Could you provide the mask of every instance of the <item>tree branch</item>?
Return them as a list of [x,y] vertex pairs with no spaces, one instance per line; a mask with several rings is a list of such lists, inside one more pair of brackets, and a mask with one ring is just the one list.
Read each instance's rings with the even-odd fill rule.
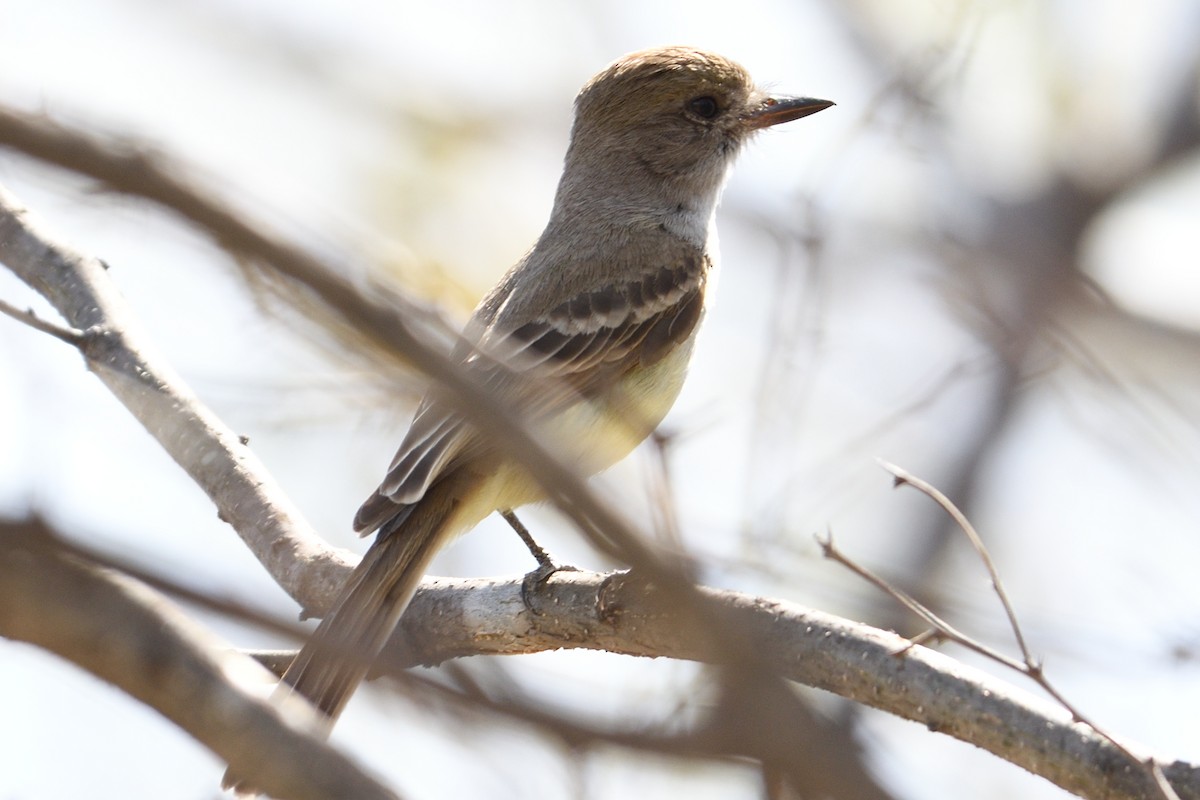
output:
[[344,554],[328,546],[313,531],[252,451],[200,401],[180,377],[155,352],[100,259],[83,255],[55,237],[7,191],[0,186],[0,262],[49,301],[77,334],[74,341],[89,367],[212,500],[221,518],[230,523],[283,589],[302,603],[329,603],[340,583],[337,568],[351,563]]
[[275,797],[315,800],[341,796],[395,800],[396,796],[311,732],[320,725],[313,711],[301,702],[280,710],[239,685],[266,677],[254,663],[232,651],[144,585],[62,550],[52,533],[37,522],[23,524],[0,524],[0,636],[33,644],[63,657],[158,711]]
[[[311,760],[303,754],[318,745],[287,726],[277,710],[245,694],[230,678],[235,671],[221,649],[144,587],[109,569],[96,569],[83,551],[55,549],[43,528],[8,526],[0,537],[0,635],[31,642],[71,660],[160,711],[266,789],[285,797],[336,796],[300,793],[280,782],[297,778],[285,765]],[[1064,710],[986,674],[894,634],[794,604],[730,591],[700,589],[708,604],[739,630],[774,674],[886,711],[986,750],[1085,798],[1143,800],[1157,796],[1151,780],[1117,745]],[[522,579],[434,579],[420,588],[379,666],[386,674],[472,655],[509,655],[578,647],[633,656],[712,661],[706,637],[696,637],[662,593],[625,573],[602,574],[576,571],[555,573],[524,603]],[[717,726],[667,734],[582,728],[526,703],[473,697],[483,708],[544,726],[577,741],[587,738],[690,756],[729,751],[731,744]],[[1200,799],[1200,767],[1177,761],[1163,770],[1181,799]],[[786,737],[779,743],[800,758],[802,745]],[[285,669],[288,657],[272,653],[275,669]],[[1124,742],[1125,749],[1146,757],[1146,748]]]
[[[1161,796],[1147,774],[1114,744],[1089,726],[1072,721],[1070,712],[974,668],[897,635],[796,604],[730,591],[699,589],[709,602],[739,629],[777,675],[901,717],[991,752],[1080,796],[1108,800],[1144,800]],[[625,573],[604,574],[576,571],[555,573],[533,596],[533,613],[524,605],[521,579],[434,579],[419,590],[383,658],[386,672],[473,655],[507,655],[570,648],[592,649],[633,656],[706,661],[705,642],[690,633],[676,612],[646,582],[625,579]],[[1180,798],[1200,799],[1200,766],[1158,757]],[[1147,748],[1126,742],[1124,747],[1146,758]]]

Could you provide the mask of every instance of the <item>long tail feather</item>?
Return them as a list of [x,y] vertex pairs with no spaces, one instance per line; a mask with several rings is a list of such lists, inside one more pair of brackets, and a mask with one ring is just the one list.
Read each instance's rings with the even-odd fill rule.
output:
[[419,502],[406,508],[384,526],[345,585],[333,610],[324,618],[284,675],[278,692],[292,691],[301,695],[332,720],[336,719],[390,636],[425,573],[428,563],[449,537],[457,533],[446,529],[461,494],[460,482],[450,478],[434,485]]
[[[322,712],[332,726],[387,641],[416,590],[432,558],[448,539],[457,534],[455,510],[470,490],[470,476],[452,475],[432,486],[418,503],[400,509],[383,527],[342,590],[333,610],[327,614],[289,667],[273,697],[297,693]],[[253,792],[235,775],[227,771],[223,784],[241,793]]]

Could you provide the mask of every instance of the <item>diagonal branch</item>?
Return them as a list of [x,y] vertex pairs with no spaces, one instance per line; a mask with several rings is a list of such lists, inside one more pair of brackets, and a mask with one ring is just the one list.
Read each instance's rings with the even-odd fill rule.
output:
[[1036,663],[1029,649],[1014,609],[1009,599],[998,570],[979,534],[963,512],[943,493],[930,483],[893,464],[881,459],[876,459],[880,466],[893,475],[895,486],[910,485],[928,496],[943,509],[966,536],[987,570],[991,584],[1000,602],[1008,620],[1016,642],[1026,665],[1031,667]]
[[15,198],[0,186],[0,262],[49,301],[77,335],[57,337],[77,346],[89,367],[213,501],[221,517],[230,523],[285,591],[304,602],[333,596],[348,560],[318,538],[251,450],[210,411],[153,349],[101,261],[80,253],[56,238]]
[[233,652],[144,585],[62,549],[53,534],[37,522],[0,524],[0,636],[34,644],[78,665],[153,708],[276,797],[315,800],[344,796],[393,800],[396,796],[319,738],[307,732],[320,724],[304,703],[279,710],[240,685],[263,677],[253,663]]
[[[269,269],[383,352],[402,358],[438,383],[444,399],[504,451],[522,464],[550,501],[562,509],[597,548],[635,567],[672,599],[683,626],[706,643],[712,658],[724,664],[725,689],[736,692],[753,685],[773,690],[778,699],[769,706],[786,731],[769,731],[762,726],[747,726],[746,753],[768,762],[776,757],[778,739],[806,740],[815,759],[833,747],[831,738],[820,736],[825,724],[782,686],[750,644],[694,586],[681,559],[665,557],[636,532],[623,515],[597,497],[545,437],[525,428],[518,413],[445,355],[439,343],[433,343],[414,304],[395,294],[363,292],[344,274],[296,247],[249,225],[219,201],[174,176],[163,159],[149,155],[145,149],[117,144],[43,120],[0,108],[0,144],[92,177],[114,190],[151,200],[174,212],[233,253]],[[262,539],[254,529],[237,528],[278,581],[279,550],[290,551],[282,566],[298,566],[292,552],[305,541],[300,537]],[[778,761],[799,791],[815,794],[824,793],[823,776]],[[100,346],[111,336],[120,341],[125,334],[99,323],[77,324],[78,308],[61,311],[69,322],[95,335]],[[240,468],[244,446],[227,439],[223,453],[213,453],[228,468]],[[323,592],[314,603],[305,595],[301,604],[318,614],[326,608],[333,592]],[[68,261],[93,278],[99,262],[75,256]],[[93,353],[90,340],[85,355],[108,366],[117,359],[105,349]],[[161,439],[170,421],[151,417],[148,427]],[[290,591],[304,575],[329,573],[299,568],[284,587]],[[23,233],[22,214],[11,215],[8,224]],[[138,351],[121,343],[120,357],[139,357]],[[190,411],[200,407],[191,396],[181,397]],[[133,383],[143,383],[144,372],[132,369]],[[151,396],[172,387],[152,383]],[[130,364],[114,363],[116,376]],[[70,269],[64,269],[64,280],[74,279]],[[203,425],[219,425],[215,420],[204,420]],[[131,409],[142,398],[135,393]],[[321,590],[332,586],[322,580]],[[202,440],[218,446],[213,438]]]

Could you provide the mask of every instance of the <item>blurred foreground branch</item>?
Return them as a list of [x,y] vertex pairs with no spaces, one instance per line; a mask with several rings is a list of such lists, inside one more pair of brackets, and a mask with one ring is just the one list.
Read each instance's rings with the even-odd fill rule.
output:
[[[194,191],[142,150],[116,145],[39,120],[0,110],[0,144],[96,178],[115,190],[148,198],[179,213],[237,256],[268,266],[395,357],[406,359],[441,383],[466,416],[526,464],[548,494],[600,548],[634,566],[643,579],[635,581],[584,573],[554,575],[533,598],[534,614],[521,602],[520,581],[441,582],[420,591],[400,625],[412,654],[400,663],[430,663],[465,655],[582,647],[639,655],[685,658],[720,665],[725,698],[707,729],[723,754],[754,756],[772,769],[786,769],[791,782],[808,795],[848,796],[837,770],[803,768],[843,760],[855,745],[827,737],[825,721],[809,712],[779,678],[801,681],[885,710],[978,745],[1086,797],[1152,798],[1145,776],[1091,729],[1071,723],[1068,716],[947,658],[888,633],[778,602],[693,587],[683,566],[651,549],[622,518],[595,497],[519,419],[447,360],[414,305],[395,294],[362,292],[338,271],[253,228],[216,202]],[[0,193],[0,260],[51,301],[69,326],[61,329],[86,357],[89,365],[206,491],[278,582],[314,614],[327,608],[350,565],[310,533],[237,437],[221,425],[148,350],[99,260],[78,255],[40,230],[13,198]],[[40,614],[36,588],[4,581],[6,605]],[[1183,798],[1200,798],[1200,776],[1187,764],[1165,769]],[[282,757],[248,748],[224,756],[246,763]],[[266,787],[256,768],[235,767]],[[130,691],[157,708],[163,698]],[[5,635],[28,636],[6,625]],[[53,642],[31,639],[56,652]],[[304,758],[291,749],[286,761]]]
[[[687,594],[690,583],[680,569],[651,550],[623,517],[597,498],[554,450],[524,426],[516,414],[445,355],[442,338],[430,328],[430,316],[406,297],[379,287],[369,293],[359,288],[342,271],[251,225],[224,205],[177,176],[184,171],[144,147],[104,139],[39,118],[0,108],[0,145],[98,180],[112,190],[150,200],[175,213],[234,255],[262,266],[383,352],[412,365],[440,384],[450,404],[520,461],[545,492],[548,500],[564,510],[601,551],[652,572],[664,587]],[[95,333],[97,351],[83,350],[93,368],[102,363],[147,379],[144,386],[117,395],[165,445],[184,430],[159,431],[159,414],[142,414],[145,396],[175,394],[167,399],[185,405],[196,417],[187,426],[207,427],[216,420],[200,419],[205,412],[179,379],[162,368],[150,372],[143,354],[148,344],[120,332],[133,327],[114,287],[104,278],[101,261],[82,257],[40,232],[12,196],[2,195],[5,227],[0,229],[0,259],[52,302],[72,327]],[[263,537],[248,518],[236,516],[228,518],[275,578],[280,579],[278,559],[266,558],[280,535],[286,540],[307,538],[278,526]],[[228,453],[244,453],[222,429],[204,442]],[[295,597],[307,608],[322,610],[332,598],[323,591]],[[53,258],[62,268],[50,275],[38,258]],[[115,353],[106,350],[106,337],[120,337]],[[17,247],[4,244],[11,237],[21,237]],[[241,458],[226,467],[239,468]],[[224,513],[229,505],[217,502]]]
[[234,652],[145,585],[113,570],[102,568],[66,548],[41,523],[0,524],[0,636],[38,646],[73,663],[158,711],[230,764],[254,774],[256,782],[277,797],[320,799],[346,792],[357,798],[392,798],[396,797],[318,737],[305,732],[320,724],[306,704],[298,703],[281,710],[251,693],[245,685],[264,682],[263,670],[245,657]]
[[[705,643],[709,659],[724,664],[722,689],[736,694],[751,688],[776,717],[773,726],[747,726],[739,751],[786,778],[801,795],[836,795],[841,774],[807,767],[833,761],[838,754],[857,751],[847,737],[840,737],[786,688],[756,651],[693,586],[684,563],[654,550],[610,504],[600,501],[548,442],[522,424],[519,414],[446,356],[440,340],[428,330],[428,316],[403,296],[383,290],[364,292],[343,273],[282,240],[250,225],[216,198],[206,195],[177,176],[183,172],[143,147],[103,139],[37,118],[0,108],[0,144],[96,179],[113,190],[148,199],[179,215],[237,257],[266,269],[295,296],[302,296],[380,351],[411,364],[438,382],[447,402],[523,465],[550,501],[564,511],[596,547],[643,572],[667,595],[688,632]],[[5,220],[15,236],[31,239],[33,247],[0,253],[2,260],[22,260],[17,274],[30,274],[33,285],[54,301],[71,327],[104,335],[122,326],[99,309],[90,325],[76,319],[103,276],[101,263],[71,254],[65,257],[26,221],[26,212],[11,201]],[[164,395],[189,408],[189,424],[177,432],[187,438],[191,428],[204,428],[198,439],[206,445],[217,443],[201,416],[202,407],[165,371],[146,375],[137,342],[121,341],[120,356],[134,358],[129,374],[137,388],[121,399],[151,432],[161,436],[161,420],[141,414],[144,397]],[[337,559],[323,557],[320,586],[282,579],[276,571],[300,564],[294,556],[308,537],[279,527],[266,532],[240,514],[238,504],[217,503],[234,514],[227,518],[284,589],[326,588]],[[64,267],[55,284],[73,289],[85,282],[86,290],[64,301],[37,280],[37,256],[50,249]],[[306,610],[319,615],[331,603],[332,592],[322,591],[296,597]],[[91,365],[115,361],[87,337],[82,350]],[[812,763],[798,763],[778,743],[799,741]],[[885,796],[860,768],[859,795],[870,787],[873,796]],[[242,462],[230,438],[225,459],[232,469]],[[187,447],[167,448],[188,469]],[[103,290],[117,295],[110,283]]]

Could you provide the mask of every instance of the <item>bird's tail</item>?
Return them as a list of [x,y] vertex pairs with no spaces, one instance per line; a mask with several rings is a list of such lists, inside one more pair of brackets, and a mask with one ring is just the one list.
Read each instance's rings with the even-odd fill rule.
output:
[[[432,486],[416,504],[397,509],[397,516],[386,522],[343,588],[335,604],[289,666],[273,696],[275,703],[290,694],[301,695],[333,724],[383,648],[419,584],[433,555],[456,533],[454,509],[462,500],[463,483],[452,476]],[[244,793],[249,791],[238,778],[227,771],[223,785]]]
[[423,525],[419,531],[406,526],[378,539],[368,550],[345,585],[333,610],[327,615],[287,669],[276,694],[292,692],[302,696],[332,721],[337,718],[390,636],[421,580],[427,565],[438,548],[440,537],[435,527],[444,520],[429,518],[417,504],[408,515],[410,521]]

